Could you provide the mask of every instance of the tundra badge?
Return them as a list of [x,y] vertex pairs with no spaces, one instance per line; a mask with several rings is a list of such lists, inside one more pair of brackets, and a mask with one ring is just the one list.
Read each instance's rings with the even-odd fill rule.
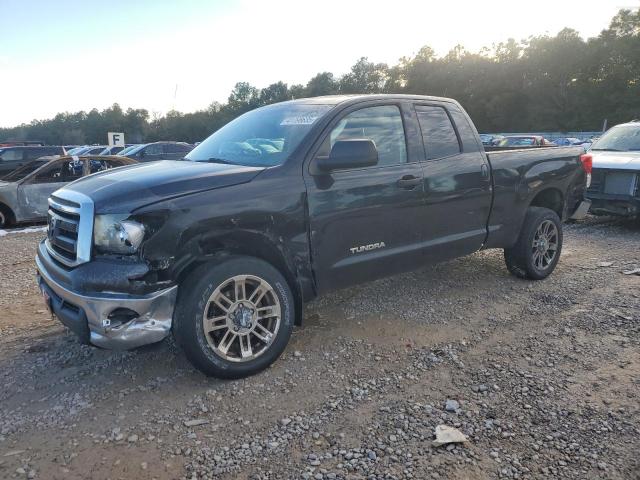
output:
[[385,248],[386,246],[384,242],[376,242],[376,243],[350,248],[350,252],[353,254],[359,253],[376,249]]

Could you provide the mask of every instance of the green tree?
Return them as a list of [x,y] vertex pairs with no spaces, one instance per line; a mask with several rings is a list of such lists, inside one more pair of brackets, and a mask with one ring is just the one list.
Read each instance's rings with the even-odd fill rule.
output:
[[388,78],[388,68],[386,64],[382,63],[376,64],[369,61],[366,57],[362,57],[352,66],[351,71],[340,79],[339,86],[340,93],[381,93]]
[[323,72],[317,74],[309,80],[304,91],[304,94],[309,97],[332,95],[338,93],[339,86],[331,72]]

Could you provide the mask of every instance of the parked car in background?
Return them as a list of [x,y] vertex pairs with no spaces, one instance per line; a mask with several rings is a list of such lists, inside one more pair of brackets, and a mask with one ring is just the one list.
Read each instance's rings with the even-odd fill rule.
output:
[[562,137],[553,139],[553,143],[559,146],[573,146],[582,147],[585,152],[589,149],[591,145],[591,141],[574,137]]
[[71,149],[65,151],[69,155],[74,155],[88,147],[84,145],[80,146],[77,146]]
[[591,212],[597,215],[605,215],[609,214],[627,216],[640,216],[640,121],[634,121],[613,127],[595,141],[586,156],[592,163],[592,173],[591,184],[587,192],[587,197],[592,201]]
[[91,155],[99,155],[108,146],[102,145],[86,145],[88,146],[83,146],[68,152],[67,153],[71,155],[75,155],[77,156],[84,155],[82,156]]
[[62,155],[66,154],[64,147],[60,146],[11,146],[0,148],[0,179],[4,176],[31,161],[43,156]]
[[133,150],[140,146],[142,144],[130,144],[132,145],[128,145],[122,150],[117,154],[120,156],[127,156],[128,153]]
[[0,148],[4,147],[19,146],[45,146],[45,143],[41,141],[33,140],[28,140],[24,141],[6,141],[0,142]]
[[479,134],[480,138],[483,145],[488,146],[494,146],[498,145],[501,140],[505,138],[503,135],[485,134]]
[[585,142],[581,139],[573,137],[562,137],[554,139],[553,143],[554,143],[559,146],[571,146],[580,145]]
[[162,141],[151,143],[138,145],[125,152],[120,152],[119,155],[134,159],[141,162],[147,162],[159,160],[177,160],[181,159],[194,148],[192,145],[184,142],[169,142]]
[[137,162],[128,158],[95,156],[82,157],[72,156],[44,157],[29,162],[5,177],[0,183],[0,228],[26,222],[45,220],[48,208],[47,199],[51,193],[65,184],[90,174]]
[[125,149],[127,147],[115,146],[108,147],[110,146],[108,146],[99,153],[99,155],[118,155],[121,151]]
[[529,136],[506,136],[499,142],[498,147],[507,147],[512,148],[517,147],[522,148],[533,147],[552,146],[556,146],[556,144],[546,139],[542,136],[538,135],[533,135]]
[[583,200],[587,173],[578,148],[517,149],[486,153],[470,118],[456,100],[404,95],[363,95],[308,98],[279,103],[252,110],[219,129],[181,160],[140,164],[94,175],[57,190],[49,199],[51,216],[47,238],[37,247],[38,282],[51,311],[84,342],[105,348],[126,349],[160,341],[172,332],[190,361],[206,374],[229,378],[245,377],[269,366],[285,348],[295,324],[303,320],[303,304],[324,293],[490,248],[503,249],[506,266],[514,276],[538,281],[551,274],[561,257],[563,220],[584,216],[589,204]]
[[479,134],[480,139],[483,145],[491,145],[493,140],[493,135],[487,134]]

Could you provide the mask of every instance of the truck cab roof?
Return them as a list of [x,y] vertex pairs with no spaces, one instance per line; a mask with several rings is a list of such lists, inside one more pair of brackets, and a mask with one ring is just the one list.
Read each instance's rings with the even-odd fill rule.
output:
[[430,96],[402,94],[347,94],[343,95],[333,95],[296,99],[281,103],[300,104],[337,105],[356,103],[363,101],[384,100],[394,99],[395,100],[413,100],[432,101],[458,103],[454,100],[449,98]]

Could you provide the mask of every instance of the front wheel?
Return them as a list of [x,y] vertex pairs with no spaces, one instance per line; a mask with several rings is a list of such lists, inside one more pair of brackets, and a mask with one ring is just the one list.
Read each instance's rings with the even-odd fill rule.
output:
[[541,207],[530,207],[527,211],[524,222],[518,240],[514,246],[504,250],[505,263],[510,273],[518,277],[536,280],[544,279],[552,273],[558,263],[561,252],[563,239],[562,224],[557,214],[552,210]]
[[249,257],[232,257],[215,266],[207,264],[196,269],[181,286],[174,318],[174,336],[193,365],[207,375],[222,378],[242,378],[259,372],[275,361],[286,347],[292,331],[294,320],[294,300],[291,290],[283,276],[274,268],[264,261]]

